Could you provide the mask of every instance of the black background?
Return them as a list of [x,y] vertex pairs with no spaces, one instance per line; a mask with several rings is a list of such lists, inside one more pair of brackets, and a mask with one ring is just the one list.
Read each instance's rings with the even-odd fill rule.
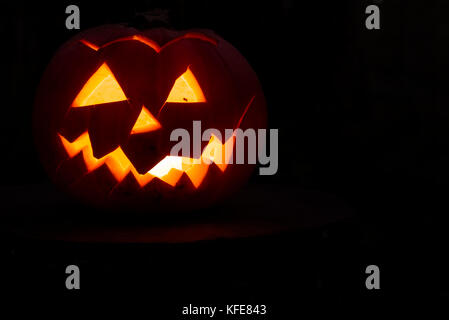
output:
[[[3,274],[7,280],[0,286],[14,300],[60,297],[70,303],[88,297],[91,301],[105,296],[117,298],[136,297],[135,303],[146,308],[146,314],[180,318],[181,306],[188,303],[207,304],[257,303],[269,305],[270,318],[281,319],[290,314],[300,315],[305,308],[317,312],[351,310],[360,305],[368,310],[393,306],[425,305],[432,307],[449,303],[447,251],[447,196],[449,176],[449,64],[449,4],[445,1],[292,1],[129,1],[121,2],[77,1],[81,11],[81,29],[112,23],[136,21],[136,13],[162,8],[168,10],[171,27],[178,29],[211,28],[235,46],[247,59],[258,75],[267,99],[270,127],[280,129],[279,172],[271,177],[254,176],[245,192],[269,198],[278,211],[300,216],[305,227],[270,235],[174,244],[94,244],[40,240],[15,232],[22,227],[38,225],[40,211],[68,210],[72,220],[76,220],[76,210],[65,209],[55,197],[56,206],[41,200],[41,191],[49,189],[53,197],[60,196],[51,186],[39,162],[33,143],[31,128],[33,98],[41,75],[57,48],[78,31],[65,29],[65,6],[73,3],[46,4],[41,2],[5,4],[1,9],[3,94],[0,148],[1,187],[3,221],[1,252]],[[75,292],[65,290],[65,266],[74,263],[82,269],[82,290]],[[365,290],[365,266],[375,264],[381,268],[381,291]],[[381,8],[381,30],[365,29],[365,6],[375,3]],[[232,210],[246,215],[252,208],[238,206],[238,200]],[[308,203],[304,212],[295,212],[298,203]],[[107,304],[105,308],[114,309],[121,304]],[[340,218],[341,207],[347,213]],[[316,211],[326,218],[316,218]],[[163,223],[177,223],[169,219]]]

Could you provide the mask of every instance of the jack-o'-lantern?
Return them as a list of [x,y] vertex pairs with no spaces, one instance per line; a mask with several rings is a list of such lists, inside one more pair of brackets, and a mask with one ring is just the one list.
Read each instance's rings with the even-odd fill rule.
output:
[[[233,46],[210,31],[175,31],[164,29],[141,31],[120,25],[109,25],[85,31],[64,44],[56,54],[44,74],[37,93],[34,115],[35,138],[45,169],[56,183],[77,197],[91,203],[109,206],[121,205],[151,209],[183,208],[207,205],[235,189],[250,176],[253,165],[214,161],[213,155],[225,148],[235,149],[235,138],[225,138],[224,129],[264,128],[266,120],[265,102],[257,77],[247,62]],[[173,129],[182,128],[194,135],[192,121],[201,121],[201,129],[213,128],[223,132],[221,139],[212,135],[210,140],[201,142],[201,153],[187,157],[169,154],[175,142],[169,139]]]

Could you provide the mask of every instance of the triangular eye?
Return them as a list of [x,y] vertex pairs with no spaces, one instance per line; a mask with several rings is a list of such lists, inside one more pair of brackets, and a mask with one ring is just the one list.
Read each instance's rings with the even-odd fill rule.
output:
[[175,82],[168,96],[166,102],[189,103],[202,102],[206,102],[206,99],[197,80],[189,68],[175,81]]
[[113,102],[122,101],[127,99],[122,89],[109,68],[106,63],[103,63],[98,70],[94,73],[81,90],[73,102],[71,107],[80,107]]

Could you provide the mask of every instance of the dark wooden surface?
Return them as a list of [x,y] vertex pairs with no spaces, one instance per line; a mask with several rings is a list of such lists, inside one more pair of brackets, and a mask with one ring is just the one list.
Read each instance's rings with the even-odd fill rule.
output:
[[58,240],[92,242],[163,242],[167,243],[186,242],[224,238],[232,238],[247,237],[299,230],[325,225],[346,218],[351,218],[354,212],[340,199],[334,196],[316,191],[307,191],[292,187],[288,188],[281,185],[250,185],[239,191],[215,206],[192,212],[172,212],[160,213],[149,210],[137,213],[124,210],[112,212],[81,205],[60,193],[52,185],[31,185],[23,187],[11,188],[3,191],[9,200],[2,214],[4,222],[3,227],[24,237],[35,237],[50,240]]

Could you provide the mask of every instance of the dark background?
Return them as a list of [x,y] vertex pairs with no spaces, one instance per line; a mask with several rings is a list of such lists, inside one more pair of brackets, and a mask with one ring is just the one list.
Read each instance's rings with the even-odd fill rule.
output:
[[[247,59],[258,75],[267,99],[270,128],[280,128],[279,172],[274,176],[255,176],[232,205],[234,215],[247,215],[256,222],[261,205],[239,204],[242,193],[272,204],[261,215],[287,216],[295,227],[287,231],[247,237],[210,239],[194,243],[109,244],[46,240],[31,236],[26,232],[41,223],[38,215],[57,215],[59,211],[68,211],[72,219],[63,223],[76,222],[77,207],[66,208],[64,199],[52,188],[39,162],[32,138],[31,121],[34,93],[44,69],[59,46],[79,31],[65,29],[65,8],[69,3],[17,2],[2,5],[1,14],[3,54],[1,69],[3,74],[1,137],[1,197],[3,220],[1,252],[3,273],[7,279],[2,288],[14,299],[59,296],[70,303],[88,297],[141,297],[135,303],[146,308],[147,315],[158,314],[172,319],[180,317],[181,304],[259,303],[269,305],[269,317],[277,319],[309,309],[315,312],[354,310],[355,305],[371,311],[375,308],[448,305],[449,300],[447,250],[449,158],[449,26],[447,1],[270,1],[126,1],[79,1],[82,30],[103,24],[136,21],[136,13],[162,8],[168,10],[171,28],[211,28],[235,46]],[[65,266],[74,263],[82,269],[82,288],[78,293],[65,290]],[[365,266],[375,264],[381,268],[381,291],[365,290]],[[375,3],[381,8],[381,30],[368,31],[365,27],[365,7]],[[196,215],[183,220],[184,227],[202,220]],[[166,227],[179,222],[169,218],[161,223]]]

